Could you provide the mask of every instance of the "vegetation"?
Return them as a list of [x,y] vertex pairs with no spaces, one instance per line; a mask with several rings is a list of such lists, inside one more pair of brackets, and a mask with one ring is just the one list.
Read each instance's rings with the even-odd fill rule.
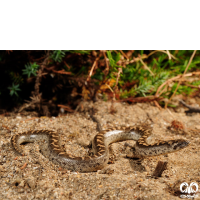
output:
[[169,101],[175,94],[190,95],[195,95],[199,90],[200,79],[199,77],[200,73],[199,68],[200,66],[199,51],[141,51],[94,51],[80,50],[78,51],[60,50],[54,51],[0,51],[0,58],[1,69],[0,76],[0,95],[4,103],[10,103],[14,106],[23,104],[25,100],[32,98],[33,99],[40,95],[40,100],[44,99],[47,101],[51,100],[56,104],[67,104],[74,108],[78,105],[73,100],[81,98],[95,100],[97,95],[101,93],[104,100],[112,99],[117,100],[133,102],[144,101],[157,101],[161,106],[165,101],[165,107],[167,107]]

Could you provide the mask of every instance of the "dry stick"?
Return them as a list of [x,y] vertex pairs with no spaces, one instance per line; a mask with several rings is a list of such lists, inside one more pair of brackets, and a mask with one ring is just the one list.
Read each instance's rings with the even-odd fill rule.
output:
[[111,87],[107,84],[105,84],[111,91],[113,94],[113,100],[117,100],[115,98],[115,94]]
[[167,80],[167,81],[160,85],[155,95],[157,97],[158,97],[164,92],[164,88],[161,93],[160,91],[163,87],[171,82],[177,80],[175,79],[179,79],[185,77],[189,77],[195,75],[200,75],[200,72],[193,72],[191,73],[186,74],[184,75],[179,75],[170,79]]
[[144,60],[142,60],[140,55],[138,55],[140,62],[144,65],[145,69],[149,71],[150,72],[153,77],[154,75],[154,74],[150,69],[143,61]]
[[45,66],[46,65],[49,58],[49,51],[47,54],[47,57],[46,57],[41,65],[40,69],[38,70],[38,74],[36,78],[35,85],[35,96],[39,96],[39,90],[40,80],[42,76],[42,72]]
[[97,60],[96,58],[93,64],[87,79],[88,82],[91,77],[94,69],[94,68],[96,65]]
[[109,68],[108,59],[105,53],[107,51],[102,50],[103,55],[106,63],[106,69],[104,70],[106,75],[108,74],[106,72],[110,71],[109,70]]
[[[178,84],[174,92],[170,98],[169,101],[167,101],[165,105],[165,110],[167,108],[168,104],[174,96],[175,95],[177,91],[179,86],[180,86],[182,80],[180,79]],[[188,69],[188,68],[190,65],[193,59],[195,54],[196,54],[196,50],[194,50],[193,54],[191,56],[187,66],[186,67],[184,72],[183,75],[185,75],[185,74]],[[182,79],[182,76],[181,77]]]
[[129,60],[129,59],[125,53],[121,50],[119,50],[124,57],[128,60]]
[[70,66],[64,61],[63,61],[67,68],[70,70]]
[[94,67],[96,66],[97,62],[100,58],[101,54],[101,53],[100,51],[99,55],[95,60],[93,64],[87,79],[87,81],[89,81],[93,73]]
[[118,68],[118,71],[116,80],[116,84],[114,88],[115,93],[116,91],[116,90],[118,87],[118,83],[120,75],[121,72],[122,74],[122,68]]
[[168,56],[170,60],[170,56],[171,57],[176,60],[178,59],[174,56],[168,51],[169,52],[162,50],[157,50],[155,51],[154,51],[147,55],[147,57],[148,57],[157,52],[158,52],[166,53]]
[[[167,51],[161,50],[157,50],[155,51],[154,51],[147,55],[143,54],[141,57],[141,59],[145,59],[157,52],[161,52],[167,54],[170,60],[172,58],[175,60],[177,60],[177,58],[171,54],[167,49]],[[138,56],[137,58],[133,58],[133,59],[129,61],[130,60],[121,60],[121,64],[124,63],[122,64],[126,65],[139,61],[140,59]],[[128,58],[127,55],[126,58]],[[120,51],[122,54],[121,50]]]
[[167,54],[169,58],[170,61],[171,59],[171,55],[169,51],[170,50],[166,50]]
[[[106,84],[112,92],[113,94],[113,100],[117,100],[115,98],[115,92],[118,87],[117,84],[118,86],[119,76],[120,78],[120,73],[122,73],[122,68],[118,68],[118,72],[116,82],[114,89],[114,92],[112,89],[108,84]],[[107,65],[106,69],[107,73],[109,70],[109,66],[107,62],[107,58],[105,52],[106,51],[102,51],[106,62],[106,67]],[[105,78],[107,74],[105,74],[104,78]]]
[[[140,58],[136,57],[138,58],[133,58],[132,60],[128,61],[123,61],[122,60],[123,64],[127,65],[138,61],[140,60]],[[148,58],[147,55],[143,54],[141,57],[140,55],[141,59],[144,59]]]
[[109,72],[109,66],[108,59],[105,53],[106,51],[105,50],[101,50],[101,51],[103,54],[106,64],[106,68],[103,72],[104,74],[103,80],[101,84],[101,85],[105,83],[106,81],[106,77]]
[[156,100],[153,101],[155,105],[160,109],[158,110],[162,110],[162,108]]
[[167,163],[169,162],[158,161],[156,168],[152,176],[156,178],[161,177],[161,176],[163,172],[163,171],[167,169]]
[[71,72],[67,72],[63,69],[58,71],[54,70],[51,70],[55,73],[64,74],[69,75],[73,74]]
[[194,88],[200,89],[200,85],[196,86],[185,83],[182,84],[185,85],[189,87]]

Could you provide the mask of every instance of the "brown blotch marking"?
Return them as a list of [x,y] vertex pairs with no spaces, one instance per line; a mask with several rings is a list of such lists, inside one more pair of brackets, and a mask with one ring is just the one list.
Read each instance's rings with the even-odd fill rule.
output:
[[97,138],[97,142],[101,144],[105,144],[104,143],[102,140],[98,139]]
[[[70,155],[67,156],[70,158],[76,158],[74,156]],[[78,157],[77,156],[77,158],[78,158]]]
[[108,131],[104,130],[101,132],[99,133],[104,134]]
[[163,141],[161,142],[159,143],[161,144],[165,144],[167,142]]
[[96,155],[98,156],[100,156],[103,155],[99,152],[98,151]]
[[66,153],[65,152],[61,152],[57,155],[65,155]]
[[60,136],[53,134],[52,133],[52,137],[57,137],[58,138]]
[[54,147],[60,148],[59,147],[59,145],[55,145],[54,143]]
[[172,145],[173,141],[168,141],[167,143],[170,145]]
[[105,138],[104,137],[104,135],[97,135],[96,138],[101,139]]
[[105,147],[105,145],[97,144],[97,147]]
[[54,139],[51,139],[50,144],[56,144],[54,145],[58,144],[58,140]]
[[51,144],[48,145],[52,148],[54,148],[54,144],[49,143]]
[[61,151],[62,152],[61,150],[57,148],[53,148],[53,150],[57,151]]
[[58,140],[56,139],[51,138],[52,141],[54,142],[58,142]]
[[141,137],[138,141],[140,144],[142,142],[143,144],[144,140],[143,137],[142,139]]
[[150,134],[148,130],[144,131],[145,135],[149,136]]
[[104,131],[103,133],[101,132],[96,135],[98,136],[104,136]]

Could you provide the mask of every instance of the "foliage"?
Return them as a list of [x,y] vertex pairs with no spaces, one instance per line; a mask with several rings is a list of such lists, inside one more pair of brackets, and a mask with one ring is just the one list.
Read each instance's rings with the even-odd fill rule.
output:
[[75,51],[69,50],[54,50],[52,54],[51,53],[51,58],[56,62],[60,62],[58,63],[62,62],[63,58],[64,58],[66,53],[69,52],[67,53],[71,53],[75,54],[73,53],[82,54],[89,54],[90,52],[91,51],[81,50],[73,50]]
[[10,90],[10,95],[13,96],[15,94],[17,97],[18,95],[17,91],[20,91],[19,84],[17,85],[12,84],[12,86],[7,88]]
[[[176,91],[176,94],[191,95],[198,90],[200,83],[199,78],[189,80],[185,78],[185,82],[179,85],[177,92],[176,90],[179,79],[171,82],[162,88],[162,92],[158,94],[158,88],[172,78],[184,73],[193,51],[178,50],[170,51],[128,51],[114,50],[100,51],[78,50],[57,50],[53,51],[49,51],[47,64],[45,64],[43,76],[44,84],[46,80],[51,80],[52,84],[49,88],[49,90],[58,91],[58,88],[64,88],[77,87],[78,94],[84,95],[80,92],[85,84],[86,90],[92,92],[93,87],[97,88],[98,93],[102,93],[102,98],[105,100],[109,99],[115,94],[116,99],[122,99],[138,97],[145,97],[159,95],[163,98],[169,99],[172,94]],[[15,67],[5,68],[4,73],[0,73],[0,85],[6,84],[5,88],[0,86],[0,93],[2,98],[4,92],[10,90],[10,96],[16,97],[25,93],[23,88],[26,88],[27,79],[37,75],[37,72],[41,63],[47,56],[46,51],[44,56],[44,52],[38,52],[43,54],[36,57],[32,56],[28,56],[29,60],[26,60],[23,65]],[[200,53],[198,50],[197,52],[188,69],[187,68],[187,73],[192,72],[198,72],[200,65],[199,57]],[[0,63],[5,63],[13,59],[9,59],[16,51],[8,51],[10,52],[0,51]],[[59,80],[64,82],[54,83],[55,78],[48,79],[50,76],[55,77],[59,77]],[[33,86],[36,79],[29,79]],[[67,83],[69,74],[71,79]],[[7,81],[2,82],[3,77]],[[76,85],[71,86],[72,82]],[[34,91],[33,87],[30,91]],[[22,93],[18,93],[21,89]]]
[[52,59],[56,62],[61,62],[63,58],[64,56],[65,58],[65,51],[60,50],[57,50],[53,51],[53,52],[51,56]]
[[[106,64],[102,67],[96,67],[95,72],[91,75],[91,79],[98,85],[109,84],[108,80],[114,80],[115,83],[117,79],[117,73],[119,72],[119,68],[123,69],[118,78],[118,82],[109,86],[114,89],[116,86],[120,89],[116,91],[121,99],[125,98],[139,96],[155,95],[160,85],[162,84],[170,78],[178,75],[183,73],[189,61],[191,55],[193,51],[168,51],[172,56],[170,59],[166,51],[154,51],[156,52],[149,51],[150,56],[147,56],[146,51],[134,51],[130,59],[136,58],[134,62],[122,65],[120,62],[122,55],[121,51],[106,51],[107,58],[109,59],[109,69],[107,73],[105,70]],[[66,70],[73,73],[75,77],[84,77],[88,76],[89,71],[92,64],[89,66],[83,66],[75,69],[72,67]],[[64,56],[66,52],[75,54],[79,53],[83,55],[90,55],[91,51],[54,51],[52,55],[54,55],[54,61],[61,61]],[[188,95],[195,91],[195,89],[186,86],[182,86],[178,88],[177,94],[184,94]],[[200,65],[200,61],[196,57],[189,67],[187,71],[193,71],[198,69]],[[169,87],[167,91],[163,92],[162,97],[169,98],[175,90],[177,85],[176,82],[173,86]],[[148,66],[148,71],[144,66],[141,60]],[[194,81],[191,85],[195,85]],[[104,92],[103,93],[103,97],[105,97]],[[109,92],[110,88],[106,91]],[[102,56],[101,59],[105,59]],[[123,51],[126,53],[127,51]]]
[[30,63],[26,65],[25,64],[25,69],[22,70],[24,75],[27,75],[28,77],[28,78],[32,75],[36,76],[36,73],[39,66],[36,62],[32,63],[33,64]]
[[[107,51],[107,55],[109,59],[110,65],[110,71],[108,75],[108,78],[116,79],[116,73],[119,67],[121,67],[123,71],[120,75],[119,86],[121,88],[119,92],[121,98],[126,98],[136,96],[142,96],[155,95],[156,91],[157,91],[159,86],[170,78],[178,75],[179,74],[183,73],[187,65],[192,52],[192,50],[189,55],[187,51],[176,51],[176,55],[179,59],[169,59],[167,53],[158,52],[152,55],[152,59],[149,58],[147,64],[149,70],[145,69],[143,64],[139,59],[134,62],[123,67],[117,65],[121,55],[120,53],[115,51],[111,52],[112,51]],[[183,94],[190,95],[195,90],[187,86],[180,86],[178,89],[177,94]],[[187,71],[193,71],[198,69],[200,65],[200,61],[198,59],[194,59]],[[171,88],[171,92],[164,92],[163,94],[165,98],[169,98],[169,97],[175,90],[177,83],[175,83]],[[121,89],[128,83],[134,83],[131,88]],[[140,51],[140,56],[144,55],[144,51]],[[179,58],[179,52],[182,57],[184,54],[184,59]],[[198,83],[192,82],[191,85],[194,85]],[[135,50],[135,54],[139,54],[139,52]],[[175,53],[175,51],[172,51],[171,54]]]

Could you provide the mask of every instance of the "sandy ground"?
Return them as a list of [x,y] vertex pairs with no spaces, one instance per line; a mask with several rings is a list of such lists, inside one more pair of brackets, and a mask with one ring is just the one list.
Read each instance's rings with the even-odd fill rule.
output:
[[[126,158],[126,154],[130,152],[130,148],[127,144],[134,145],[135,141],[127,141],[112,144],[110,148],[110,158],[109,162],[105,168],[97,172],[85,173],[70,172],[55,165],[42,155],[40,153],[38,144],[31,144],[21,145],[26,155],[18,157],[9,144],[11,136],[19,132],[35,129],[52,129],[59,132],[63,146],[67,152],[75,156],[81,156],[88,155],[89,150],[87,146],[92,138],[97,134],[96,127],[96,123],[92,121],[88,114],[88,110],[92,105],[92,103],[83,103],[80,108],[80,111],[74,114],[67,114],[63,116],[47,118],[48,117],[35,117],[31,114],[25,116],[18,114],[10,114],[13,116],[0,116],[0,180],[1,184],[0,191],[0,199],[86,199],[158,199],[180,199],[180,184],[184,182],[190,183],[195,182],[200,186],[200,114],[194,114],[191,116],[186,116],[184,112],[185,108],[181,107],[176,112],[168,110],[161,111],[152,104],[139,104],[131,105],[119,103],[115,103],[114,107],[117,113],[111,114],[111,102],[95,102],[94,106],[97,109],[96,116],[100,121],[104,129],[118,125],[131,125],[138,124],[147,120],[153,124],[153,134],[148,143],[153,143],[159,140],[167,140],[171,139],[182,138],[190,141],[190,146],[180,151],[171,154],[148,158],[139,163],[132,159]],[[168,162],[167,167],[160,178],[153,178],[152,175],[159,160]],[[179,120],[185,127],[184,131],[175,131],[167,130],[173,120]],[[200,199],[200,193],[197,191],[195,199]]]

